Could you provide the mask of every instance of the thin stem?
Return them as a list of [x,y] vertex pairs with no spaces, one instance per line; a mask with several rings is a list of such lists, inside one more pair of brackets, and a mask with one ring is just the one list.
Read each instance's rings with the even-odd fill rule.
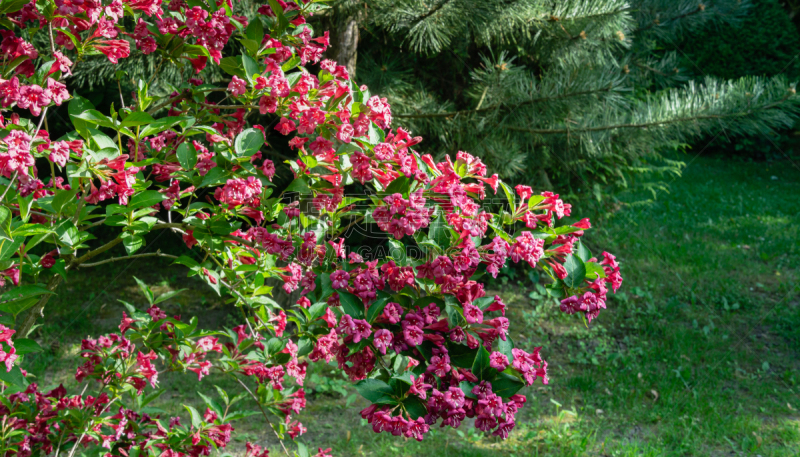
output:
[[121,104],[120,109],[123,109],[125,106],[125,104],[121,87],[120,79],[117,79],[118,87],[120,98],[120,100]]
[[73,269],[81,264],[106,251],[114,247],[122,242],[122,238],[116,238],[108,243],[94,250],[89,252],[82,256],[72,261],[70,265],[66,268],[69,270]]
[[48,107],[45,107],[42,111],[39,122],[36,129],[36,133],[38,133],[40,130],[45,118],[47,113]]
[[[87,432],[87,431],[91,428],[87,426],[83,433],[81,435],[79,439],[78,439],[68,455],[68,457],[73,457],[75,451],[77,447],[80,443]],[[103,413],[119,398],[117,397],[113,399],[102,409],[101,414]],[[97,415],[99,418],[100,414]],[[92,422],[94,421],[89,421]]]
[[250,395],[255,400],[265,419],[265,420],[273,431],[278,439],[285,454],[288,456],[290,455],[283,442],[277,432],[272,425],[270,420],[258,399],[255,395],[239,378],[232,374],[230,374]]
[[98,266],[104,264],[125,260],[148,257],[162,257],[174,259],[179,258],[176,256],[162,253],[159,249],[156,253],[147,253],[106,259],[102,261],[91,263],[86,263],[79,265],[80,268],[93,267]]
[[338,235],[344,232],[364,219],[364,216],[360,216],[343,228],[337,231],[335,234],[331,235],[331,240],[335,239]]
[[158,65],[152,75],[150,79],[148,80],[147,85],[148,86],[150,85],[158,74],[159,71],[165,60],[162,56],[160,61]]
[[202,106],[214,109],[245,109],[258,108],[258,105],[217,105],[200,102],[193,102]]
[[11,179],[8,185],[0,198],[0,203],[2,203],[8,191],[11,187],[13,183],[17,176],[18,172],[16,171],[15,171],[11,178]]

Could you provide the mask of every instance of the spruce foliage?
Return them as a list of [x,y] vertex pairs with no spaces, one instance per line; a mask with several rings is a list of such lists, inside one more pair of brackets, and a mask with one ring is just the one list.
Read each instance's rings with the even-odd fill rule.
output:
[[767,134],[792,126],[800,110],[800,100],[795,94],[794,83],[783,76],[731,79],[699,78],[682,66],[687,61],[675,44],[687,42],[694,35],[717,27],[739,28],[753,6],[744,0],[573,0],[557,1],[535,0],[370,0],[359,52],[358,80],[390,98],[398,123],[426,137],[425,151],[454,154],[459,148],[482,156],[502,175],[538,179],[542,189],[554,180],[557,187],[600,198],[635,185],[659,190],[666,176],[680,174],[683,163],[668,159],[667,151],[684,148],[696,138],[718,136],[730,141],[740,135]]

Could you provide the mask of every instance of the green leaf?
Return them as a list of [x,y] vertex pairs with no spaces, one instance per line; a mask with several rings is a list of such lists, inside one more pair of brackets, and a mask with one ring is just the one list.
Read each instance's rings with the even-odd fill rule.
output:
[[0,305],[0,312],[7,313],[12,315],[16,318],[19,314],[35,305],[40,298],[32,297],[30,298],[25,298],[4,303]]
[[321,301],[316,303],[309,307],[308,312],[310,316],[310,321],[313,321],[323,316],[328,306],[327,302]]
[[318,301],[324,301],[333,294],[334,290],[332,286],[332,282],[330,279],[330,273],[320,273],[315,280],[318,292]]
[[194,118],[187,116],[171,116],[156,120],[149,125],[140,133],[140,137],[150,136],[171,128],[180,123]]
[[443,221],[443,216],[440,215],[433,220],[429,228],[429,232],[428,237],[432,240],[442,249],[447,249],[450,245],[450,233],[444,220]]
[[260,130],[253,128],[248,128],[240,133],[236,138],[234,145],[237,156],[244,157],[250,157],[256,153],[263,145],[265,141],[264,139],[264,135]]
[[219,67],[228,74],[238,76],[246,79],[246,76],[243,65],[241,61],[241,57],[228,56],[221,59]]
[[255,411],[234,411],[225,416],[225,422],[231,422],[237,420],[246,418],[255,415],[260,414]]
[[403,406],[410,415],[412,419],[416,420],[417,418],[425,416],[428,412],[425,405],[423,403],[417,396],[410,396],[402,402]]
[[586,279],[592,281],[598,278],[605,278],[606,276],[603,266],[595,262],[588,262],[584,264],[586,269]]
[[113,120],[102,113],[94,109],[90,109],[76,115],[71,115],[71,117],[80,119],[89,123],[92,124],[98,125],[116,130],[117,126]]
[[355,386],[360,395],[369,401],[374,404],[396,404],[397,402],[391,396],[393,392],[391,388],[386,382],[376,379],[366,379],[357,383]]
[[68,113],[73,125],[80,135],[86,139],[88,139],[88,130],[89,123],[81,119],[75,117],[72,115],[78,115],[83,112],[94,108],[93,104],[86,99],[74,93],[73,96],[68,105]]
[[521,388],[525,386],[525,383],[521,381],[517,378],[506,373],[501,373],[491,381],[493,394],[494,393],[503,398],[507,398],[517,393]]
[[203,421],[202,417],[198,411],[194,407],[187,405],[182,405],[189,411],[191,418],[193,428],[199,429]]
[[39,344],[35,341],[30,339],[24,338],[19,338],[14,341],[14,345],[16,349],[16,353],[19,355],[22,355],[30,353],[42,352],[43,350]]
[[157,304],[165,301],[170,299],[187,290],[189,289],[180,289],[178,290],[172,291],[162,294],[157,298],[154,300],[154,304]]
[[194,145],[188,142],[183,142],[178,146],[176,154],[179,162],[182,168],[186,171],[192,171],[197,163],[197,154]]
[[224,174],[224,170],[220,167],[214,167],[204,176],[198,188],[219,184],[225,180]]
[[281,351],[288,345],[287,341],[280,338],[274,337],[267,341],[266,348],[267,354],[272,355],[278,354]]
[[133,196],[130,201],[128,207],[129,210],[152,206],[161,202],[167,199],[166,195],[154,190],[147,190]]
[[300,57],[296,55],[295,56],[289,59],[285,62],[282,64],[281,69],[285,72],[287,72],[296,67],[301,61]]
[[476,351],[471,349],[465,345],[459,344],[452,344],[448,346],[451,363],[453,365],[460,368],[472,368],[475,359]]
[[249,39],[254,41],[260,44],[262,42],[264,35],[264,30],[263,25],[261,21],[257,16],[248,24],[248,26],[245,30],[245,36]]
[[18,194],[17,196],[17,200],[19,207],[20,212],[20,216],[23,221],[27,223],[29,219],[31,205],[33,201],[34,194],[24,197]]
[[72,190],[59,190],[55,195],[52,200],[51,205],[55,213],[61,213],[62,209],[71,202],[75,202],[78,189]]
[[202,398],[206,405],[220,417],[224,416],[225,410],[220,406],[218,402],[211,398],[198,391],[197,394]]
[[500,183],[499,183],[503,190],[509,204],[512,212],[514,211],[516,207],[515,198],[515,194],[513,190],[505,183],[501,181]]
[[577,256],[571,254],[567,256],[563,265],[568,274],[566,278],[564,278],[564,283],[571,288],[576,288],[582,286],[584,280],[586,275],[586,269],[583,261]]
[[339,291],[340,303],[345,313],[356,319],[364,319],[364,305],[360,298],[359,298],[354,295],[344,291]]
[[409,188],[410,184],[410,180],[405,176],[401,176],[394,179],[386,188],[386,194],[392,194],[397,193],[402,194],[404,197],[408,197]]
[[576,255],[584,262],[588,262],[593,256],[590,250],[579,240],[577,244]]
[[371,304],[367,310],[366,316],[366,320],[371,323],[381,315],[385,307],[388,303],[392,296],[382,291],[378,291],[376,300]]
[[144,125],[149,124],[156,120],[146,112],[137,111],[130,114],[123,120],[121,125],[127,127],[132,127]]
[[52,233],[52,230],[46,226],[39,224],[26,224],[19,226],[13,230],[13,237],[24,237],[28,236],[41,234]]
[[497,351],[505,355],[508,359],[509,363],[513,362],[513,354],[512,350],[514,347],[513,341],[509,335],[506,335],[506,340],[498,339],[497,341],[498,345],[497,347]]
[[142,281],[134,276],[134,278],[138,285],[141,291],[148,301],[148,303],[152,305],[154,302],[154,295],[152,291],[147,284]]
[[26,4],[30,3],[30,1],[22,0],[4,0],[0,5],[0,14],[5,15],[11,14],[16,12],[22,9]]
[[297,454],[298,457],[310,457],[310,453],[308,449],[307,445],[299,441],[295,441],[298,449]]
[[4,293],[0,298],[0,302],[8,302],[14,300],[18,300],[41,296],[42,295],[51,295],[55,293],[43,287],[36,285],[24,285],[12,289]]
[[91,127],[87,127],[88,134],[88,138],[93,149],[100,151],[106,149],[111,149],[117,152],[112,156],[115,157],[120,154],[118,148],[117,144],[107,135],[100,131]]
[[491,381],[497,371],[490,367],[490,354],[482,343],[478,348],[472,368],[472,371],[479,380],[484,380]]
[[309,187],[306,178],[301,177],[292,181],[283,193],[288,193],[293,192],[302,195],[311,195],[311,190]]
[[398,265],[403,266],[407,265],[407,258],[406,247],[403,243],[398,240],[394,239],[389,239],[387,242],[389,246],[389,256],[396,261]]
[[4,367],[0,370],[0,380],[7,384],[12,386],[25,387],[28,383],[22,373],[18,366],[14,366],[11,371],[6,371]]
[[10,241],[12,240],[12,233],[11,229],[12,215],[11,211],[5,206],[0,206],[0,237]]
[[70,220],[64,220],[56,229],[56,233],[58,236],[60,241],[69,246],[74,246],[78,240],[79,236],[79,232],[77,228]]
[[10,259],[17,251],[24,241],[26,239],[19,237],[12,241],[8,239],[0,239],[0,261],[4,261]]
[[246,76],[246,80],[252,83],[254,75],[258,75],[260,73],[259,66],[253,58],[246,54],[242,54],[242,63]]

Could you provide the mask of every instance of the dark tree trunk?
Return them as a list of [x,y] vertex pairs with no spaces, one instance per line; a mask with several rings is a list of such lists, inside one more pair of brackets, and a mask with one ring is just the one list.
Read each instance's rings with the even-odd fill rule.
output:
[[344,65],[347,69],[351,77],[355,77],[357,61],[357,51],[359,36],[358,22],[356,16],[351,16],[340,19],[336,32],[334,48],[334,58],[340,65]]

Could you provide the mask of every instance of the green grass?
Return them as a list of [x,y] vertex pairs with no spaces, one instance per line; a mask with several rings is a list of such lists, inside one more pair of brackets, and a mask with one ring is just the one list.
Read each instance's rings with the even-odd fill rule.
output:
[[[610,299],[608,309],[586,329],[576,317],[562,315],[529,278],[506,276],[496,285],[509,302],[514,342],[525,347],[541,346],[551,369],[551,385],[528,388],[529,404],[518,414],[518,428],[505,443],[463,427],[459,431],[438,429],[421,443],[375,433],[358,418],[357,411],[366,405],[330,366],[314,367],[309,370],[310,403],[299,419],[310,429],[306,439],[314,446],[333,447],[335,456],[633,456],[800,455],[800,228],[800,170],[787,162],[768,165],[700,158],[651,206],[619,211],[610,219],[596,224],[585,240],[596,254],[606,249],[621,258],[625,280],[621,293]],[[80,336],[112,330],[122,310],[116,298],[139,302],[132,274],[164,289],[190,288],[168,308],[172,314],[199,314],[206,325],[224,325],[228,311],[203,285],[185,279],[160,263],[140,261],[125,271],[122,266],[75,275],[46,310],[46,324],[37,333],[44,346],[59,340],[48,353],[24,362],[36,373],[48,372],[42,384],[70,380]],[[161,380],[169,390],[158,406],[174,414],[182,403],[197,404],[195,390],[209,390],[215,382],[232,391],[236,387],[225,380],[209,378],[200,383],[174,375]],[[254,417],[238,425],[242,436],[233,443],[234,454],[247,439],[271,446],[280,455],[273,436]]]

